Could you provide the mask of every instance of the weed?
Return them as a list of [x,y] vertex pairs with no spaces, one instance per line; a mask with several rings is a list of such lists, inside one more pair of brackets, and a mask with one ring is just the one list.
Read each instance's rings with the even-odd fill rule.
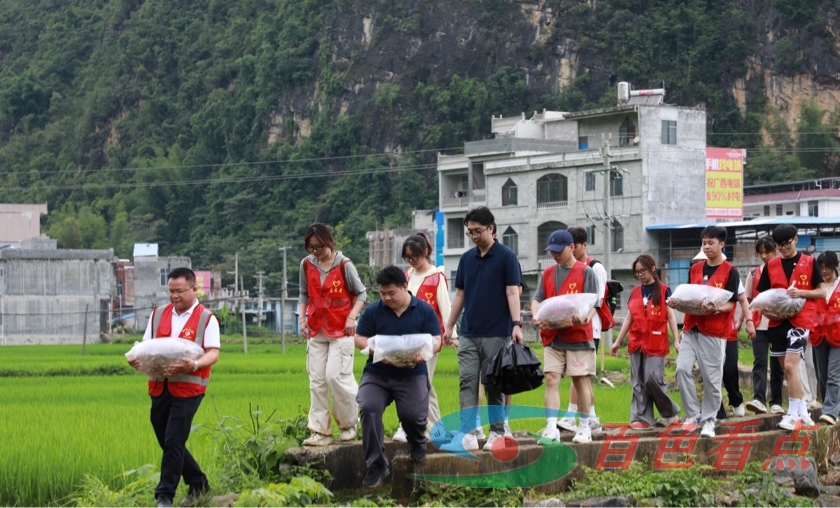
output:
[[124,472],[121,479],[123,486],[117,490],[113,490],[99,479],[94,476],[86,474],[78,489],[71,497],[71,505],[83,507],[108,506],[151,506],[155,487],[159,481],[159,473],[155,466],[148,464],[139,468]]
[[412,494],[412,505],[437,507],[442,506],[522,506],[524,501],[524,492],[520,489],[488,489],[430,483],[426,483]]
[[319,482],[307,477],[300,476],[294,478],[288,483],[272,483],[267,486],[252,489],[241,492],[236,503],[236,507],[267,506],[308,506],[313,504],[326,505],[332,497],[332,493]]

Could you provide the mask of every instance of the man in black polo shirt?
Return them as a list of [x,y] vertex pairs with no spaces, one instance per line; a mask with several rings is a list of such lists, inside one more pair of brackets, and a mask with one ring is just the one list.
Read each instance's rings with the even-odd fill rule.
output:
[[[411,446],[410,458],[417,463],[426,458],[424,429],[426,429],[430,389],[427,366],[422,362],[411,368],[401,368],[381,362],[373,363],[372,349],[361,378],[357,399],[361,414],[362,438],[366,461],[367,473],[363,481],[363,486],[373,488],[380,486],[382,480],[390,473],[384,451],[384,432],[382,418],[385,409],[393,400],[396,404],[397,413],[408,442]],[[407,289],[407,282],[404,272],[395,266],[388,266],[377,274],[376,281],[379,287],[380,300],[368,307],[360,318],[356,331],[355,344],[360,350],[368,347],[368,338],[375,336],[396,336],[412,334],[430,334],[439,342],[441,331],[435,311],[430,305],[415,297]]]

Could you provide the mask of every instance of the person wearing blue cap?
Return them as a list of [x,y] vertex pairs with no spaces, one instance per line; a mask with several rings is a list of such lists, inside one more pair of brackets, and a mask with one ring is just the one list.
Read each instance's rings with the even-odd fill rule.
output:
[[[544,350],[544,366],[546,389],[544,398],[547,415],[547,427],[540,433],[543,438],[559,440],[557,423],[560,406],[559,384],[564,375],[570,376],[578,394],[578,412],[580,419],[573,441],[580,443],[591,442],[591,430],[589,423],[592,394],[588,377],[595,374],[596,357],[591,322],[601,301],[599,300],[583,320],[573,317],[573,326],[560,329],[550,329],[547,322],[535,319],[534,324],[539,328]],[[573,252],[574,242],[572,235],[566,230],[557,230],[551,234],[545,251],[550,253],[556,264],[546,269],[541,276],[531,306],[532,315],[536,315],[540,305],[545,299],[559,295],[578,293],[589,293],[598,294],[598,281],[593,269],[576,259]]]

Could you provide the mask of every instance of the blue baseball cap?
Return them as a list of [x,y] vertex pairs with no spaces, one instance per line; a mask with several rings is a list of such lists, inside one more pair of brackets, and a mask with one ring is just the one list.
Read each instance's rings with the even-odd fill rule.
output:
[[548,241],[548,245],[545,249],[545,251],[559,252],[563,250],[574,243],[572,236],[566,229],[561,229],[553,232],[550,236]]

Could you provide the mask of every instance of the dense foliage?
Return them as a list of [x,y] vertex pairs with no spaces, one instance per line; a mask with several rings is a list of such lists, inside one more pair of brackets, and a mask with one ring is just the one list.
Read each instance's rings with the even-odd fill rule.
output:
[[[339,246],[361,266],[367,260],[365,233],[378,227],[408,227],[413,209],[437,207],[435,155],[488,135],[490,115],[549,109],[572,110],[614,104],[614,83],[627,79],[637,88],[666,86],[670,104],[704,105],[709,113],[709,145],[759,148],[760,164],[749,164],[748,183],[834,173],[835,119],[811,103],[802,108],[800,125],[778,124],[766,99],[763,76],[747,73],[747,60],[756,57],[781,76],[816,70],[811,55],[836,59],[826,16],[833,2],[786,0],[725,1],[685,0],[554,1],[538,7],[511,1],[440,3],[374,0],[92,0],[81,2],[66,0],[0,1],[0,202],[48,202],[50,210],[44,229],[64,247],[113,247],[120,257],[129,257],[133,242],[158,242],[164,255],[191,255],[194,266],[230,270],[237,250],[245,272],[268,271],[268,295],[278,294],[282,244],[290,246],[289,279],[295,281],[305,227],[317,219],[336,226]],[[769,52],[761,49],[764,23],[770,19],[780,34]],[[738,79],[744,82],[746,110],[740,109],[731,89]],[[573,72],[561,76],[562,60],[572,56]],[[770,141],[757,135],[762,128],[775,134]],[[363,33],[362,19],[370,20],[370,34]]]

